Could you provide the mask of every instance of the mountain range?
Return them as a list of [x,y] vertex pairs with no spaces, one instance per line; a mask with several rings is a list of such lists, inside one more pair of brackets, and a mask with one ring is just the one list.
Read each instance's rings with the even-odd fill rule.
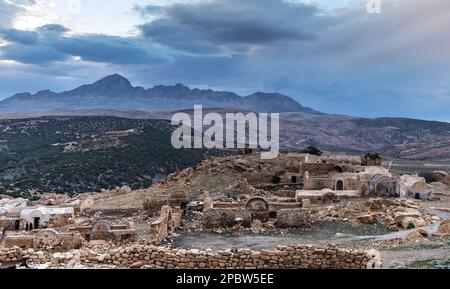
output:
[[301,112],[313,114],[321,114],[310,108],[303,106],[290,97],[277,93],[257,93],[243,97],[231,92],[224,91],[202,90],[196,88],[192,89],[182,84],[171,86],[158,85],[148,89],[133,86],[130,81],[121,75],[115,74],[106,77],[92,84],[83,85],[72,90],[59,93],[48,90],[40,91],[34,94],[27,92],[17,94],[0,102],[0,113],[30,113],[51,112],[65,110],[94,109],[139,109],[143,110],[156,109],[188,109],[197,104],[201,104],[205,107],[246,109],[251,111],[272,113],[279,112]]
[[104,78],[92,84],[84,85],[72,90],[58,93],[47,90],[34,94],[28,93],[17,94],[0,102],[0,118],[26,118],[48,116],[112,116],[130,119],[155,119],[170,120],[174,112],[181,111],[192,113],[193,105],[202,104],[206,110],[223,114],[227,112],[280,112],[280,141],[283,148],[301,149],[312,144],[325,151],[361,154],[371,151],[379,152],[386,156],[399,159],[445,161],[450,162],[450,123],[403,118],[377,118],[373,119],[322,113],[302,105],[290,97],[277,93],[257,93],[242,97],[232,92],[194,89],[181,84],[170,86],[157,85],[152,88],[134,87],[126,77],[115,74]]

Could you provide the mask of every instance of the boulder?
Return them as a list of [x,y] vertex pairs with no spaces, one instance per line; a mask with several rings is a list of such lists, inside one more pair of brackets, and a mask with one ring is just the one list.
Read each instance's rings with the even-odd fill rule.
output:
[[423,238],[428,237],[428,233],[425,230],[421,229],[417,229],[406,236],[405,239],[412,241],[412,240],[416,240],[425,239]]
[[423,218],[405,217],[402,221],[401,223],[403,228],[408,229],[412,228],[411,227],[415,228],[419,228],[425,226],[426,224],[425,220],[421,219]]
[[358,217],[357,218],[358,221],[364,224],[373,224],[377,222],[377,215],[372,213],[367,214],[363,215],[362,215]]
[[450,236],[450,219],[445,219],[440,225],[436,233],[436,235],[441,236]]
[[403,209],[394,213],[394,220],[398,223],[402,223],[404,219],[408,217],[415,218],[419,218],[423,215],[422,214],[419,210],[411,208],[401,208]]

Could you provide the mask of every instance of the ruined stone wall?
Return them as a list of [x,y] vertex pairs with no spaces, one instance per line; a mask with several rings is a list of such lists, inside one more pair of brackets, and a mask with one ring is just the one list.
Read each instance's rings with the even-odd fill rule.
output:
[[8,230],[13,230],[15,226],[15,221],[18,219],[10,218],[6,218],[4,219],[0,219],[0,233],[3,228],[8,228]]
[[242,179],[240,180],[239,181],[239,189],[242,193],[243,194],[251,196],[263,196],[265,195],[265,191],[258,189],[257,189],[250,185],[246,179]]
[[110,264],[122,268],[136,267],[154,269],[200,269],[204,268],[219,269],[347,269],[367,269],[382,268],[382,262],[378,252],[373,250],[368,251],[347,249],[341,249],[331,245],[320,247],[305,245],[279,246],[274,250],[253,251],[248,249],[242,249],[235,253],[228,251],[218,251],[220,252],[177,249],[171,249],[140,244],[120,249],[111,249],[106,252],[95,252],[91,250],[79,250],[63,253],[53,253],[15,248],[0,250],[0,263],[18,260],[25,258],[36,264],[50,263],[54,265],[66,264],[78,255],[81,264]]
[[351,170],[348,166],[344,166],[333,164],[304,163],[301,165],[301,169],[303,172],[308,171],[311,176],[322,176],[327,175],[338,167],[342,169],[342,171],[351,171]]
[[18,247],[26,249],[29,248],[33,248],[34,236],[8,236],[4,238],[3,246],[6,248]]
[[186,198],[182,198],[164,197],[153,197],[144,201],[144,202],[143,206],[145,211],[149,213],[156,213],[160,212],[163,207],[166,206],[175,207],[179,207],[183,208],[190,201]]
[[329,178],[305,178],[304,181],[304,185],[303,189],[306,190],[321,190],[325,188],[328,188],[334,190],[335,185],[335,181],[333,179]]
[[240,208],[214,208],[205,211],[203,217],[203,224],[205,228],[219,228],[232,227],[236,225],[236,219],[241,218],[243,226],[250,226],[252,219],[250,213],[246,209]]
[[310,217],[310,210],[306,209],[284,209],[277,212],[277,221],[276,223],[278,228],[298,228],[305,227],[310,225],[311,218]]
[[274,212],[285,209],[295,209],[302,208],[302,203],[300,202],[271,202],[269,203],[270,211],[273,212]]
[[137,233],[133,223],[131,222],[125,225],[112,225],[107,221],[101,220],[90,226],[86,226],[74,227],[68,228],[69,232],[78,232],[82,236],[87,239],[92,240],[98,240],[113,241],[117,242],[125,240],[135,240],[137,237]]
[[213,208],[213,200],[210,195],[209,193],[205,193],[203,199],[204,204],[203,206],[203,210],[205,210]]
[[73,216],[71,214],[67,214],[65,215],[59,215],[52,218],[51,218],[47,224],[47,228],[58,228],[73,224],[74,222]]
[[25,249],[32,248],[37,249],[41,249],[51,251],[68,250],[80,247],[83,240],[80,234],[74,232],[66,233],[61,233],[56,231],[52,229],[43,229],[32,235],[9,235],[5,237],[3,244],[4,247],[7,248],[17,247]]
[[213,204],[213,208],[216,209],[239,209],[244,205],[241,203],[234,203],[218,202],[214,202]]
[[151,239],[153,243],[158,244],[165,240],[169,234],[173,233],[177,228],[181,226],[182,222],[181,217],[182,213],[180,209],[174,209],[168,206],[164,206],[161,211],[158,219],[152,222],[150,230],[151,234]]

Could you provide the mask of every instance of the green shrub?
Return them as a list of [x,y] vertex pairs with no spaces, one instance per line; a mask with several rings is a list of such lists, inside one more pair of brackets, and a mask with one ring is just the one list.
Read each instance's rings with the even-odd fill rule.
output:
[[316,147],[314,146],[308,146],[307,148],[300,152],[309,154],[313,155],[320,156],[324,153],[321,151]]
[[279,176],[275,175],[274,177],[273,175],[271,182],[274,184],[279,184],[281,182],[281,178]]

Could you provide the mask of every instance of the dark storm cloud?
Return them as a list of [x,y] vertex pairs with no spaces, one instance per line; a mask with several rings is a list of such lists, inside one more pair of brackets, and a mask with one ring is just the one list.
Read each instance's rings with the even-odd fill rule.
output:
[[[250,0],[244,1],[236,0],[220,1],[204,2],[192,4],[180,4],[164,7],[162,17],[140,26],[143,36],[157,42],[173,48],[184,50],[209,53],[213,51],[219,52],[224,49],[228,51],[250,50],[255,47],[271,47],[280,43],[309,41],[315,38],[318,33],[333,22],[331,18],[320,16],[319,11],[315,6],[298,3],[292,3],[276,0]],[[139,10],[143,14],[147,8],[142,6]]]
[[86,35],[66,36],[62,34],[70,30],[60,25],[53,24],[40,27],[34,32],[11,29],[6,29],[0,30],[0,36],[10,42],[5,46],[0,48],[0,59],[18,61],[16,62],[39,64],[57,61],[63,61],[75,57],[80,57],[82,60],[96,62],[118,64],[152,64],[159,63],[167,60],[164,56],[147,44],[140,42],[139,39],[100,35]]
[[29,31],[25,31],[9,28],[7,29],[0,29],[0,37],[8,41],[19,44],[28,45],[36,44],[38,40],[38,34],[34,32]]

